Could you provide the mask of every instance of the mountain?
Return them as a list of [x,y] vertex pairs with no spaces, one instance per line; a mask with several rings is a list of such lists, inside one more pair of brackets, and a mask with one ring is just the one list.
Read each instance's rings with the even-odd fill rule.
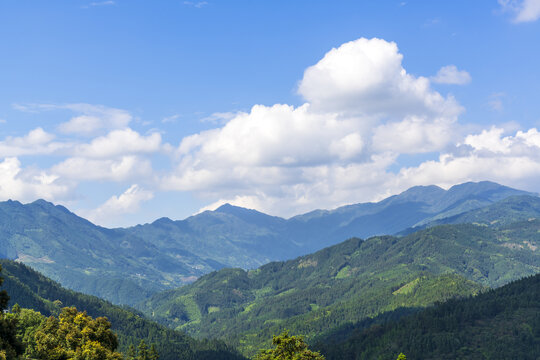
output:
[[0,256],[27,264],[65,286],[82,292],[99,295],[117,303],[132,303],[145,298],[150,294],[172,285],[177,286],[217,267],[215,262],[207,263],[203,260],[187,252],[182,253],[182,257],[178,259],[178,254],[171,255],[158,248],[148,241],[120,229],[108,229],[97,226],[84,219],[77,216],[61,206],[56,206],[41,199],[32,203],[24,205],[16,201],[0,202]]
[[472,210],[448,217],[430,221],[418,226],[404,230],[399,234],[405,234],[414,232],[423,228],[431,227],[442,224],[449,224],[472,223],[495,227],[503,226],[512,223],[532,219],[540,218],[540,198],[536,196],[523,195],[512,196],[487,206]]
[[198,341],[181,332],[169,329],[146,319],[140,314],[133,310],[119,307],[93,296],[86,295],[66,289],[23,264],[7,260],[0,260],[0,265],[2,270],[0,274],[4,279],[3,289],[7,291],[10,298],[10,305],[18,304],[24,308],[30,308],[47,316],[58,314],[61,307],[69,307],[74,306],[81,311],[85,310],[92,317],[106,316],[112,324],[112,328],[119,338],[120,351],[125,352],[130,344],[138,345],[141,339],[148,344],[155,343],[162,360],[191,359],[201,359],[242,360],[241,356],[221,342],[213,341]]
[[488,182],[458,184],[447,191],[435,186],[415,187],[377,203],[368,203],[345,206],[334,210],[319,210],[287,219],[267,215],[257,211],[228,205],[178,221],[162,218],[152,223],[128,228],[107,229],[93,224],[62,207],[41,200],[24,205],[16,201],[0,202],[0,256],[25,263],[69,288],[102,297],[115,303],[132,305],[161,290],[172,288],[191,282],[204,274],[227,267],[252,269],[272,261],[289,259],[316,251],[352,237],[366,237],[383,234],[392,234],[416,226],[424,226],[477,209],[495,204],[511,196],[534,196],[529,193]]
[[375,319],[347,326],[319,339],[317,347],[325,355],[327,360],[370,359],[395,359],[402,351],[409,359],[512,359],[535,360],[539,358],[540,350],[540,273],[470,298],[450,301],[398,320]]
[[312,254],[284,262],[272,262],[255,270],[225,269],[205,275],[192,284],[155,295],[151,299],[140,304],[138,308],[154,319],[171,327],[185,330],[192,335],[225,339],[241,349],[246,354],[252,354],[273,335],[287,329],[294,333],[305,334],[308,339],[346,322],[357,321],[402,307],[413,308],[423,307],[456,296],[464,296],[477,293],[485,287],[496,287],[518,278],[540,272],[540,254],[537,250],[539,244],[540,220],[532,220],[506,226],[498,229],[472,224],[444,225],[420,231],[401,238],[392,236],[377,236],[364,241],[354,238]]

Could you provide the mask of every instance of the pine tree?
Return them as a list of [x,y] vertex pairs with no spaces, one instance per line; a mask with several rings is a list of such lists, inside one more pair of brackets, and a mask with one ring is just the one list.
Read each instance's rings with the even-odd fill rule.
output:
[[144,340],[141,340],[141,341],[138,347],[138,353],[137,360],[149,360],[148,353],[148,348]]
[[148,359],[151,360],[157,360],[159,359],[159,355],[156,349],[155,344],[151,344],[150,351],[149,349],[148,355]]

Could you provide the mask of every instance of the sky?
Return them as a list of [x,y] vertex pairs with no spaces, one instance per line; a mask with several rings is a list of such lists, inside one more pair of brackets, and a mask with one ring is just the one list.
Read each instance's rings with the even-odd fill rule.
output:
[[540,0],[417,1],[227,0],[190,1],[176,0],[48,0],[0,0],[0,201],[11,199],[27,203],[41,198],[62,205],[97,224],[109,227],[130,226],[164,217],[179,219],[229,203],[284,217],[358,202],[377,201],[417,185],[438,185],[444,188],[463,182],[487,180],[540,193]]

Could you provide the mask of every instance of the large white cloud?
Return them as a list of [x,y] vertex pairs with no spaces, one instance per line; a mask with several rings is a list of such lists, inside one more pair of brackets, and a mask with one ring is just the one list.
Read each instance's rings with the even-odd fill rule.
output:
[[58,176],[42,170],[31,168],[23,168],[20,161],[15,157],[9,157],[4,159],[0,164],[0,199],[4,200],[11,199],[22,201],[29,201],[41,198],[49,200],[57,200],[66,198],[72,191],[72,186],[59,180]]
[[299,107],[280,104],[270,106],[256,105],[247,113],[238,114],[221,127],[206,131],[184,138],[179,145],[177,153],[179,160],[176,170],[162,181],[163,188],[170,190],[196,191],[209,196],[221,198],[216,204],[228,200],[243,204],[258,204],[261,208],[289,214],[300,209],[308,209],[314,206],[334,205],[355,199],[365,198],[367,193],[357,192],[352,198],[349,192],[358,190],[364,182],[380,184],[382,180],[372,173],[383,174],[385,167],[390,166],[399,153],[419,153],[439,150],[456,140],[457,132],[454,127],[462,108],[451,96],[445,97],[432,89],[429,79],[408,74],[402,66],[402,57],[396,44],[379,39],[360,39],[345,44],[328,52],[318,63],[308,68],[299,84],[299,93],[308,101]]
[[431,88],[429,80],[424,77],[416,77],[406,72],[402,65],[403,55],[399,53],[396,43],[375,38],[371,39],[362,38],[345,44],[331,50],[316,64],[307,69],[299,85],[299,93],[316,108],[325,111],[372,116],[386,116],[399,119],[409,115],[439,116],[453,117],[459,114],[462,109],[452,97],[445,98]]

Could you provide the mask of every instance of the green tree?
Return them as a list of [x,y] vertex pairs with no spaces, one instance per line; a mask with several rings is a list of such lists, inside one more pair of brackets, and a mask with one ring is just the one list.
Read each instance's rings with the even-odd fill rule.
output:
[[301,336],[290,336],[286,330],[280,336],[273,336],[272,344],[276,346],[273,349],[261,350],[254,360],[324,360],[325,358],[320,353],[309,350],[307,345]]
[[405,354],[401,353],[400,353],[397,358],[397,360],[406,360],[406,358]]
[[157,360],[159,359],[159,355],[156,349],[155,344],[151,344],[150,351],[149,349],[148,355],[148,359],[151,360]]
[[127,351],[126,356],[126,360],[136,360],[137,353],[136,352],[135,346],[132,344],[131,343]]
[[141,341],[138,347],[138,353],[137,360],[149,360],[148,353],[148,348],[144,340],[141,340]]
[[[6,310],[8,305],[9,297],[6,291],[2,290],[0,293],[0,359],[11,359],[22,353],[23,349],[22,345],[17,338],[16,318],[10,314],[5,314],[3,310]],[[0,286],[1,286],[4,278],[0,277]],[[2,269],[0,265],[0,272]]]
[[36,353],[38,359],[57,360],[121,360],[123,356],[115,351],[118,345],[116,336],[110,329],[111,324],[106,318],[102,317],[93,319],[84,312],[78,312],[76,308],[72,307],[63,308],[58,318],[51,316],[45,320],[35,333]]

